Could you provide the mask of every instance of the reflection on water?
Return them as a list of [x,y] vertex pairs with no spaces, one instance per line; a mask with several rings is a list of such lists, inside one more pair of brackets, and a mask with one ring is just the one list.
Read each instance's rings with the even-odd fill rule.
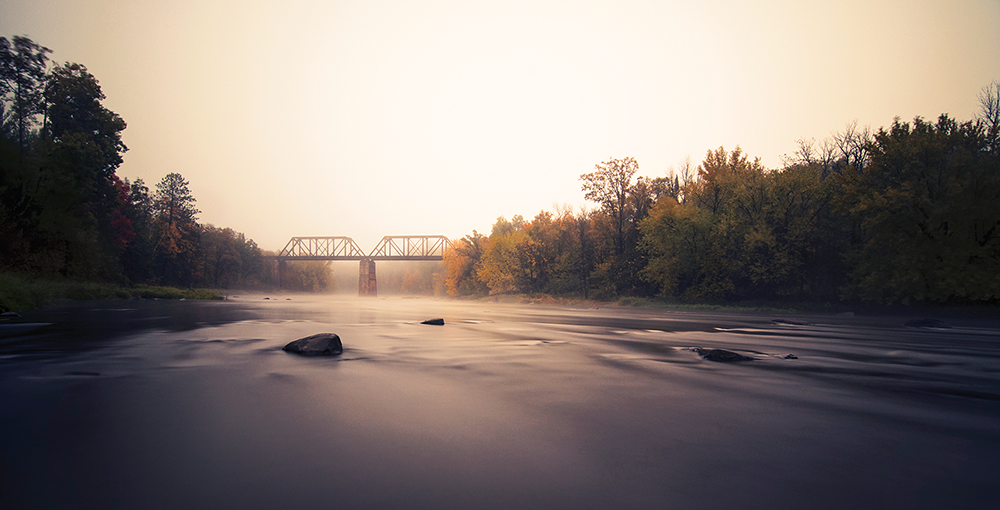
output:
[[[274,508],[651,508],[789,508],[982,507],[991,501],[1000,441],[1000,330],[997,323],[954,321],[952,329],[907,328],[899,317],[802,316],[514,305],[422,299],[353,299],[307,296],[263,300],[263,296],[246,296],[226,302],[141,301],[73,304],[35,312],[0,326],[0,508]],[[344,354],[334,358],[301,358],[279,350],[288,341],[321,332],[337,332],[344,341]],[[694,347],[726,349],[756,359],[737,363],[717,363],[700,358]],[[444,317],[446,326],[420,325],[424,319]]]

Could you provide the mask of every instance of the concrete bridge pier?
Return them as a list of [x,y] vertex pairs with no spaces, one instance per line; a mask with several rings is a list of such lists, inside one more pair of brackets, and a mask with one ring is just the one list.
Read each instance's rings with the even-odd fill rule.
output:
[[376,266],[375,261],[369,258],[360,259],[358,296],[366,296],[377,297],[377,289]]

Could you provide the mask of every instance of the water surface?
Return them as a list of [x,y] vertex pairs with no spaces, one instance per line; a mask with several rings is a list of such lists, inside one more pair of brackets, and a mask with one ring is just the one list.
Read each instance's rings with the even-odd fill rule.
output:
[[[71,303],[34,312],[0,325],[0,508],[973,508],[993,505],[1000,443],[1000,323],[952,320],[950,329],[907,328],[904,317],[763,314],[525,305],[404,298],[355,299],[335,297],[259,295],[219,302],[137,301]],[[346,348],[335,358],[302,358],[279,350],[289,341],[320,332],[338,332]],[[700,358],[693,347],[729,349],[756,360],[720,364]],[[444,317],[445,326],[420,325],[421,320]]]

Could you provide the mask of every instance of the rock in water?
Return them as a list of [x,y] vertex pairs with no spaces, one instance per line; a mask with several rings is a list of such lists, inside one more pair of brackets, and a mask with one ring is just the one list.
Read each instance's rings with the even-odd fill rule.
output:
[[431,319],[421,322],[421,324],[430,325],[439,325],[443,326],[444,322],[443,318],[437,318],[435,319]]
[[327,333],[321,333],[293,341],[283,347],[284,351],[308,356],[329,355],[338,355],[343,352],[343,348],[341,340],[337,334]]
[[734,352],[721,349],[714,349],[694,348],[692,350],[707,360],[719,362],[727,362],[750,361],[756,358],[741,355]]

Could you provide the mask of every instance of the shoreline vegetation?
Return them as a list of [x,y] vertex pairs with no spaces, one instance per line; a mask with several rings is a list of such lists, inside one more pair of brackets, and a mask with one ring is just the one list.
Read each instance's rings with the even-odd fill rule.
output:
[[[930,316],[942,318],[997,319],[1000,315],[1000,308],[989,304],[979,305],[916,304],[906,305],[877,305],[859,302],[803,302],[793,303],[778,301],[707,302],[698,303],[669,300],[659,297],[622,297],[607,299],[586,299],[581,296],[541,294],[504,294],[485,296],[454,296],[425,294],[386,293],[380,299],[399,299],[416,298],[487,302],[491,303],[596,308],[638,308],[671,311],[705,311],[807,315],[815,314],[847,317],[889,315],[912,316]],[[270,289],[186,289],[164,286],[142,285],[127,287],[112,284],[69,280],[46,280],[29,275],[0,272],[0,313],[9,312],[20,313],[52,305],[64,300],[132,300],[136,299],[191,300],[224,300],[231,296],[261,295],[267,296],[291,292],[286,290]],[[335,295],[339,293],[307,291],[303,293],[319,295]]]
[[[547,303],[589,301],[623,306],[827,310],[973,310],[1000,313],[1000,84],[997,80],[981,90],[979,115],[962,122],[943,114],[934,122],[918,117],[875,130],[852,123],[824,140],[802,139],[780,168],[769,168],[740,148],[708,150],[700,164],[688,159],[659,178],[641,175],[635,157],[610,158],[579,177],[582,193],[594,209],[561,207],[528,218],[499,216],[488,235],[473,230],[443,251],[443,263],[379,268],[379,292]],[[0,308],[23,310],[64,298],[92,299],[144,297],[210,299],[220,291],[180,289],[240,289],[275,292],[279,270],[267,252],[241,232],[200,222],[188,181],[178,173],[169,173],[151,189],[142,179],[123,179],[116,173],[123,161],[125,120],[101,104],[105,97],[96,78],[82,64],[49,62],[49,50],[24,36],[0,41]],[[356,269],[336,274],[330,261],[289,261],[280,275],[284,292],[327,292],[352,288]]]
[[72,280],[41,279],[30,275],[6,273],[0,273],[0,312],[22,312],[48,306],[64,299],[75,300],[181,299],[208,300],[221,300],[225,298],[215,291],[207,289],[182,289],[170,287],[147,285],[138,285],[130,288],[112,284],[86,281]]

